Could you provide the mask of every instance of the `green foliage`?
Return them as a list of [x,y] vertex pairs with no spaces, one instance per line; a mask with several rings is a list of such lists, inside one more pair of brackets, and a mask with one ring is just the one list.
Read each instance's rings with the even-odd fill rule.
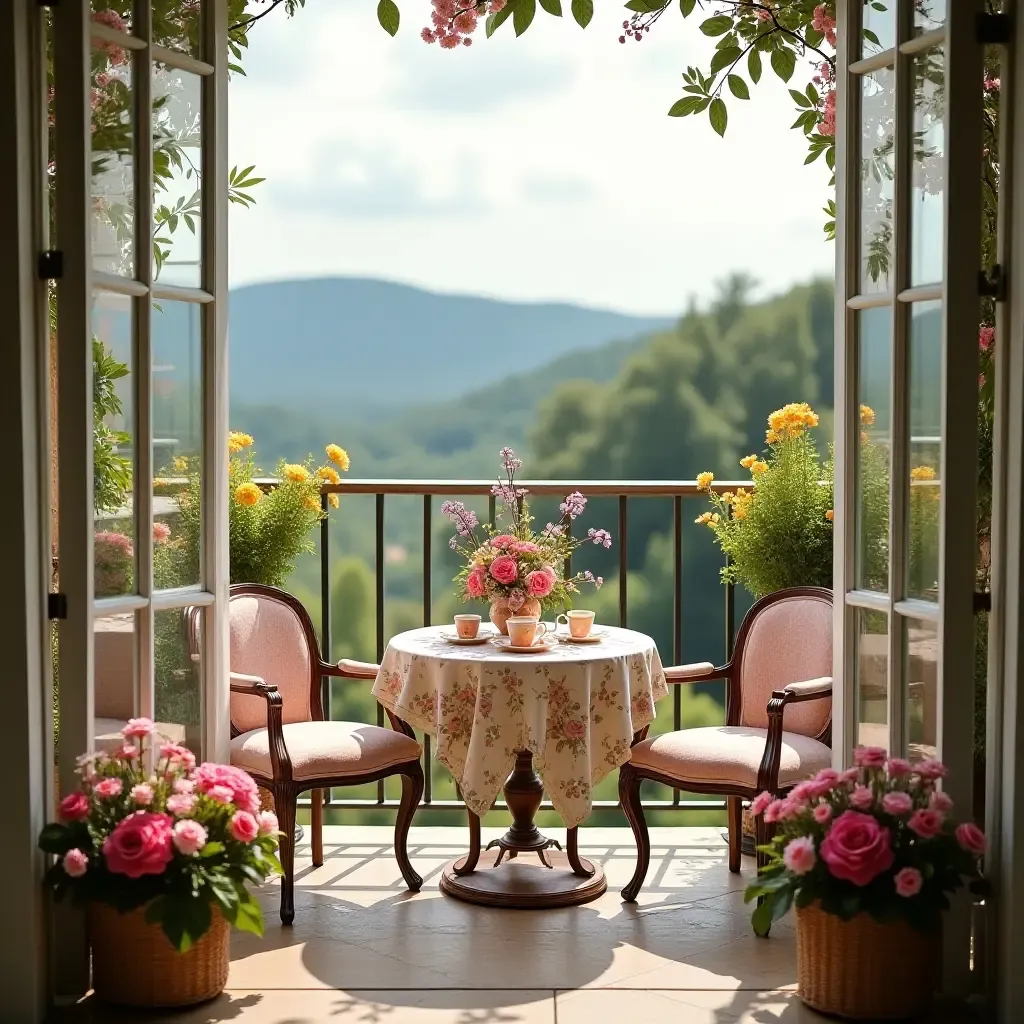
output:
[[127,504],[132,488],[132,460],[119,452],[130,440],[130,434],[112,429],[107,422],[108,418],[120,417],[124,411],[114,383],[128,376],[128,367],[116,359],[97,337],[92,338],[93,369],[93,411],[94,509],[99,512],[116,512]]

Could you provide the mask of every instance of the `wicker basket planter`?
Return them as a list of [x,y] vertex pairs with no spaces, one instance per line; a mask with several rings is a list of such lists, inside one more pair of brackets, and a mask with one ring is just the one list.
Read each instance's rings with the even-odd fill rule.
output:
[[941,934],[924,935],[903,921],[882,925],[863,912],[848,922],[822,911],[817,904],[796,910],[798,994],[808,1006],[821,1012],[855,1020],[896,1020],[912,1017],[928,1005],[937,986],[937,966],[941,961]]
[[89,934],[92,953],[93,987],[98,997],[109,1003],[137,1007],[177,1007],[195,1004],[214,998],[223,991],[228,977],[230,926],[216,911],[209,931],[185,953],[179,953],[170,943],[159,926],[145,922],[144,908],[123,914],[106,904],[92,903],[88,909]]

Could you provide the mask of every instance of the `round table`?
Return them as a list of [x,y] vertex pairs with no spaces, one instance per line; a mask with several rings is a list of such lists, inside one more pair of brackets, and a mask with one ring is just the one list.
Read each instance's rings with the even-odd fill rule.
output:
[[[397,635],[387,646],[372,692],[381,704],[411,725],[436,738],[436,758],[452,772],[470,813],[470,851],[444,868],[440,888],[449,895],[481,904],[530,908],[564,906],[588,902],[605,892],[604,872],[578,855],[577,828],[590,814],[592,788],[628,758],[633,735],[654,721],[656,704],[669,690],[654,640],[643,634],[615,627],[596,626],[599,642],[583,645],[560,640],[551,648],[537,653],[513,654],[493,645],[459,646],[447,641],[454,627],[426,627]],[[502,790],[514,822],[504,836],[481,851],[480,822]],[[540,832],[534,821],[546,790],[568,829],[566,849]],[[519,859],[520,853],[535,853],[538,858]]]

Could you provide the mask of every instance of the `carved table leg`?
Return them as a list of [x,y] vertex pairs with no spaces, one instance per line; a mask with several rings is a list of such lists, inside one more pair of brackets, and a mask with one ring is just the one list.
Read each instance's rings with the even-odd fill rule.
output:
[[454,875],[461,876],[470,874],[475,870],[479,860],[481,849],[481,825],[479,816],[471,811],[467,811],[469,820],[470,842],[470,850],[466,857],[456,862],[453,868]]
[[543,852],[552,847],[561,850],[561,845],[555,840],[545,837],[535,825],[535,816],[543,800],[543,782],[533,767],[533,755],[529,750],[517,752],[515,768],[506,782],[503,790],[509,809],[513,816],[513,824],[504,836],[489,843],[486,850],[498,847],[500,851],[495,867],[501,863],[505,853],[537,852],[542,863],[547,867],[553,866]]
[[567,830],[567,856],[569,864],[575,874],[584,878],[589,878],[595,876],[596,868],[588,862],[583,862],[579,856],[578,847],[578,826]]

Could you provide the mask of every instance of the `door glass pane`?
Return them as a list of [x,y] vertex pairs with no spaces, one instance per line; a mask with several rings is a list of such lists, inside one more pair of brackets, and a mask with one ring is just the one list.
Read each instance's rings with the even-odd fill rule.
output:
[[127,34],[131,34],[132,18],[132,4],[127,0],[90,0],[91,13],[93,24]]
[[907,596],[937,601],[939,561],[939,517],[940,507],[942,367],[941,363],[942,303],[935,301],[917,304],[912,307],[908,348],[910,441],[909,456],[909,530]]
[[110,752],[121,745],[120,731],[131,717],[135,717],[138,709],[136,679],[137,672],[136,643],[138,628],[136,613],[129,612],[96,619],[94,623],[94,715],[95,749]]
[[856,587],[885,593],[888,587],[889,553],[888,532],[891,423],[890,372],[892,356],[892,312],[887,306],[858,312],[858,397],[861,428],[857,450],[856,489],[857,513],[857,564]]
[[896,39],[896,14],[897,0],[863,0],[862,29],[862,56],[866,57],[894,47]]
[[201,111],[201,76],[154,62],[153,82],[154,208],[154,274],[162,283],[197,288],[201,282]]
[[892,68],[885,68],[864,76],[861,81],[862,99],[861,200],[861,258],[860,289],[862,294],[884,292],[890,288],[890,261],[892,246],[892,217],[894,162],[894,117],[895,77]]
[[[938,657],[938,637],[936,624],[929,621],[903,620],[902,652],[905,678],[907,682],[909,753],[912,760],[937,757],[938,748],[938,681],[937,677]],[[973,685],[973,680],[967,679],[967,685]]]
[[132,240],[134,169],[133,162],[132,75],[129,51],[115,44],[103,42],[95,46],[92,52],[90,93],[91,105],[92,170],[91,193],[91,240],[93,265],[96,270],[126,276],[133,276],[133,245]]
[[94,403],[94,591],[96,598],[134,593],[135,539],[134,506],[132,498],[132,430],[133,404],[131,366],[132,359],[131,334],[132,324],[131,301],[128,297],[103,292],[95,295],[92,314]]
[[911,210],[911,285],[921,285],[939,282],[942,278],[944,228],[943,197],[945,186],[945,157],[943,121],[945,112],[944,51],[941,46],[916,56],[913,61],[914,79],[914,142],[913,187]]
[[152,317],[153,361],[153,388],[152,392],[154,491],[154,586],[163,589],[198,584],[200,580],[201,525],[202,381],[202,361],[200,307],[191,303],[161,300],[154,303]]
[[155,713],[158,732],[167,740],[186,744],[199,756],[202,748],[202,706],[201,613],[193,618],[184,608],[157,611],[154,616],[155,682]]
[[183,0],[183,2],[171,4],[154,4],[152,12],[152,40],[155,45],[160,45],[183,52],[194,57],[200,57],[201,29],[201,11],[200,0]]
[[888,654],[889,644],[887,615],[881,612],[856,609],[855,632],[857,638],[856,673],[857,713],[857,744],[881,747],[888,749]]
[[945,24],[948,0],[916,0],[914,5],[915,17],[915,36],[941,27]]

